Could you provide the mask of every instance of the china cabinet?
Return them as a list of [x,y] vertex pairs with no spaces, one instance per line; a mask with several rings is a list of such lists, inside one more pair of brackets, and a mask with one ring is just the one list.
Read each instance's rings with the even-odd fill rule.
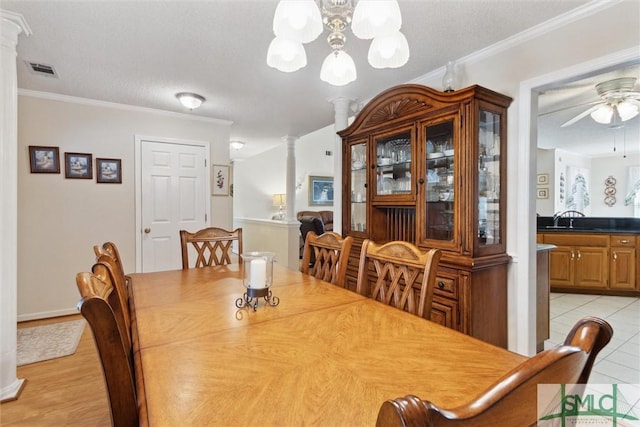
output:
[[432,320],[500,346],[507,347],[507,267],[510,259],[505,250],[505,231],[506,114],[511,98],[479,86],[473,86],[453,92],[441,92],[421,85],[407,84],[384,91],[367,104],[349,127],[339,133],[343,140],[343,233],[355,238],[348,266],[348,287],[355,289],[360,248],[365,238],[379,242],[402,240],[413,243],[424,249],[435,247],[443,250],[436,283]]

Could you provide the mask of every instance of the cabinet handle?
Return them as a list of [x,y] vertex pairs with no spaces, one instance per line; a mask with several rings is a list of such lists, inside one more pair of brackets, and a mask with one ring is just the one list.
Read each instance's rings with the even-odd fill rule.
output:
[[614,250],[613,255],[613,261],[615,262],[617,259],[617,254]]
[[579,251],[577,251],[577,260],[580,261],[581,257],[581,252]]
[[421,178],[418,180],[419,184],[424,184],[424,180],[425,179]]
[[575,254],[572,250],[571,253],[571,258],[569,258],[573,261],[575,258]]
[[621,244],[626,244],[630,242],[629,240],[623,239],[621,240],[620,241]]
[[445,285],[446,284],[442,281],[440,281],[438,282],[438,286],[440,289],[444,289]]

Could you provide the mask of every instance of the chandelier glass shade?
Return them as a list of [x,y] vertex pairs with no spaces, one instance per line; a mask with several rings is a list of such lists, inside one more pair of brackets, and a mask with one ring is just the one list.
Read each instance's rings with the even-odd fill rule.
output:
[[400,9],[396,0],[318,0],[318,4],[313,0],[280,0],[276,8],[273,23],[274,38],[269,47],[267,54],[267,65],[284,72],[293,72],[305,66],[307,62],[303,44],[313,41],[321,34],[325,27],[329,32],[327,41],[332,50],[323,63],[320,75],[322,80],[336,86],[345,85],[355,80],[357,75],[354,61],[344,48],[346,40],[345,31],[350,25],[353,34],[362,39],[372,39],[368,54],[369,64],[375,68],[398,68],[406,64],[409,58],[409,46],[406,38],[400,31],[402,23]]

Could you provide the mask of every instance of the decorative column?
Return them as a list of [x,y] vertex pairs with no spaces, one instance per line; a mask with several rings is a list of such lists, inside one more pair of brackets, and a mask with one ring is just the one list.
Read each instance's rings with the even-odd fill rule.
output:
[[[341,222],[342,218],[342,140],[338,134],[335,135],[334,154],[334,199],[333,232],[342,233],[342,226]],[[348,118],[349,108],[352,101],[347,98],[339,97],[331,100],[334,106],[334,127],[336,132],[343,130],[348,126]]]
[[17,221],[17,69],[16,64],[18,36],[22,33],[28,36],[31,31],[23,16],[9,11],[0,10],[0,67],[1,71],[0,92],[0,174],[0,378],[0,401],[17,400],[26,380],[17,378]]
[[283,138],[287,145],[286,174],[286,218],[288,254],[288,258],[285,264],[290,268],[295,270],[299,269],[299,246],[300,238],[299,223],[295,215],[295,206],[296,194],[295,189],[296,185],[295,181],[296,177],[295,156],[295,143],[299,137],[287,136]]
[[296,172],[295,143],[299,137],[287,136],[283,138],[287,145],[286,181],[286,220],[289,222],[296,221],[295,212],[295,200],[296,196],[295,189],[296,185],[295,181],[296,177]]

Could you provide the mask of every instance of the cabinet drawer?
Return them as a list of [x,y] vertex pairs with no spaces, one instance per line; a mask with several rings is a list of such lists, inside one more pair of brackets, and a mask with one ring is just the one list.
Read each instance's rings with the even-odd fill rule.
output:
[[635,247],[635,237],[637,236],[631,235],[610,235],[610,245],[617,247]]
[[457,291],[457,283],[455,279],[441,276],[437,276],[435,282],[434,293],[439,294],[446,297],[457,299],[458,292]]
[[607,247],[609,244],[609,235],[605,234],[589,234],[567,233],[566,234],[560,233],[548,233],[544,235],[544,243],[565,246],[594,246]]

